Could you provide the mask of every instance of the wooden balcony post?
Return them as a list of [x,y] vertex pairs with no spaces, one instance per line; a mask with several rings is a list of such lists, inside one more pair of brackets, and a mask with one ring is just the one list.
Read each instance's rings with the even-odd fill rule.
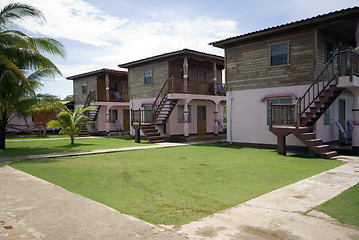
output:
[[105,125],[106,131],[106,135],[109,135],[109,121],[110,123],[109,118],[109,110],[108,106],[104,106],[106,107],[106,127]]
[[217,82],[216,84],[217,80],[217,68],[216,63],[213,63],[213,89],[214,95],[217,95]]
[[188,105],[187,100],[185,103],[183,112],[184,116],[184,135],[186,138],[189,137],[189,132],[188,117]]
[[110,75],[106,74],[105,79],[106,94],[106,101],[109,102],[109,76]]
[[183,74],[184,82],[184,93],[187,93],[188,89],[188,60],[186,56],[184,59],[183,66],[184,76]]
[[214,106],[214,135],[218,135],[218,104],[215,103]]

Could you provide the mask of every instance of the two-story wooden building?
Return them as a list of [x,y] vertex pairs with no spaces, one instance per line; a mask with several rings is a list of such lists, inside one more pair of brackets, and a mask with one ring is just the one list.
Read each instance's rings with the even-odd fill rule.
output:
[[93,106],[97,109],[90,111],[90,120],[95,121],[95,128],[91,131],[103,132],[108,134],[115,131],[130,132],[129,94],[128,96],[128,82],[127,73],[128,72],[108,69],[101,69],[68,77],[66,78],[73,81],[74,102],[75,108],[80,106],[82,107]]
[[149,140],[153,142],[162,140],[162,136],[182,136],[216,134],[223,129],[218,125],[218,121],[223,120],[223,107],[226,101],[224,86],[222,83],[222,71],[224,68],[224,59],[223,57],[187,49],[181,50],[118,65],[122,68],[128,68],[130,103],[132,126],[138,130],[140,128]]
[[[359,145],[359,96],[358,59],[359,33],[359,6],[348,9],[334,12],[234,37],[211,43],[213,46],[225,49],[225,64],[226,74],[228,126],[227,137],[228,142],[244,144],[250,143],[266,145],[275,145],[277,140],[279,153],[285,154],[286,135],[290,135],[287,141],[289,145],[302,146],[306,145],[318,154],[324,157],[330,157],[335,155],[325,143],[339,140],[339,132],[335,122],[340,122],[345,129],[348,120],[353,123],[352,140],[353,147],[358,153]],[[346,130],[350,130],[350,124]]]

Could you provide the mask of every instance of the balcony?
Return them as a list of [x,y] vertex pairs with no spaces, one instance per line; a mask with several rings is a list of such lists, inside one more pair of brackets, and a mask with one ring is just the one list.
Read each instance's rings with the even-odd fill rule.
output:
[[208,95],[212,95],[225,96],[226,95],[225,86],[225,85],[221,83],[222,84],[211,82],[197,81],[191,80],[187,80],[187,90],[186,92],[185,80],[183,79],[171,77],[170,79],[169,77],[167,82],[168,88],[168,93],[184,93],[191,94]]
[[109,98],[107,101],[106,95],[106,91],[104,91],[94,90],[89,93],[87,98],[86,103],[89,102],[129,102],[129,97],[127,92],[124,93],[114,92],[109,91]]

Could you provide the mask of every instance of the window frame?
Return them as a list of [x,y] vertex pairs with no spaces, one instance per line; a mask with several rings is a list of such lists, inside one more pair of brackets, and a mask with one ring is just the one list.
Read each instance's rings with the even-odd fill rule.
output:
[[[177,116],[178,121],[176,122],[180,123],[184,123],[184,105],[178,105],[178,118]],[[191,123],[191,105],[187,105],[188,109],[188,123]]]
[[324,117],[323,122],[324,120],[324,125],[327,126],[334,125],[334,104],[332,104],[324,113]]
[[83,82],[82,85],[82,94],[86,94],[87,92],[87,82]]
[[[286,41],[284,41],[271,44],[269,44],[269,50],[268,48],[269,54],[269,67],[274,67],[290,65],[290,40]],[[277,45],[281,45],[282,44],[287,44],[287,53],[286,63],[284,63],[273,65],[272,62],[272,47]],[[274,55],[277,56],[281,56],[279,55]]]
[[[144,71],[144,84],[151,84],[153,81],[153,70],[151,69],[147,69],[145,70]],[[149,73],[151,74],[148,74]]]
[[110,109],[109,112],[109,122],[114,123],[115,123],[116,120],[118,120],[118,110],[116,109]]

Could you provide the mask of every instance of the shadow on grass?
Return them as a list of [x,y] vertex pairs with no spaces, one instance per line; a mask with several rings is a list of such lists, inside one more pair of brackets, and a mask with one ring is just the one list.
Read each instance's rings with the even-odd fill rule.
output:
[[62,153],[80,151],[87,151],[82,148],[88,148],[95,145],[96,144],[86,143],[76,143],[76,141],[74,145],[68,144],[59,146],[45,147],[47,146],[41,147],[9,147],[5,149],[0,151],[0,156],[7,157],[11,157],[29,155],[38,155],[43,154],[58,153]]
[[[239,149],[237,150],[246,149],[264,149],[269,151],[270,153],[277,154],[276,145],[272,148],[264,147],[257,147],[245,146],[231,145],[230,143],[224,142],[219,142],[217,143],[199,144],[194,146],[203,147],[215,147],[227,149]],[[316,159],[321,158],[312,152],[308,150],[300,149],[297,150],[287,150],[287,155],[284,157],[293,158],[312,159]],[[332,159],[326,159],[329,160],[334,160]],[[278,155],[281,156],[283,155]]]

